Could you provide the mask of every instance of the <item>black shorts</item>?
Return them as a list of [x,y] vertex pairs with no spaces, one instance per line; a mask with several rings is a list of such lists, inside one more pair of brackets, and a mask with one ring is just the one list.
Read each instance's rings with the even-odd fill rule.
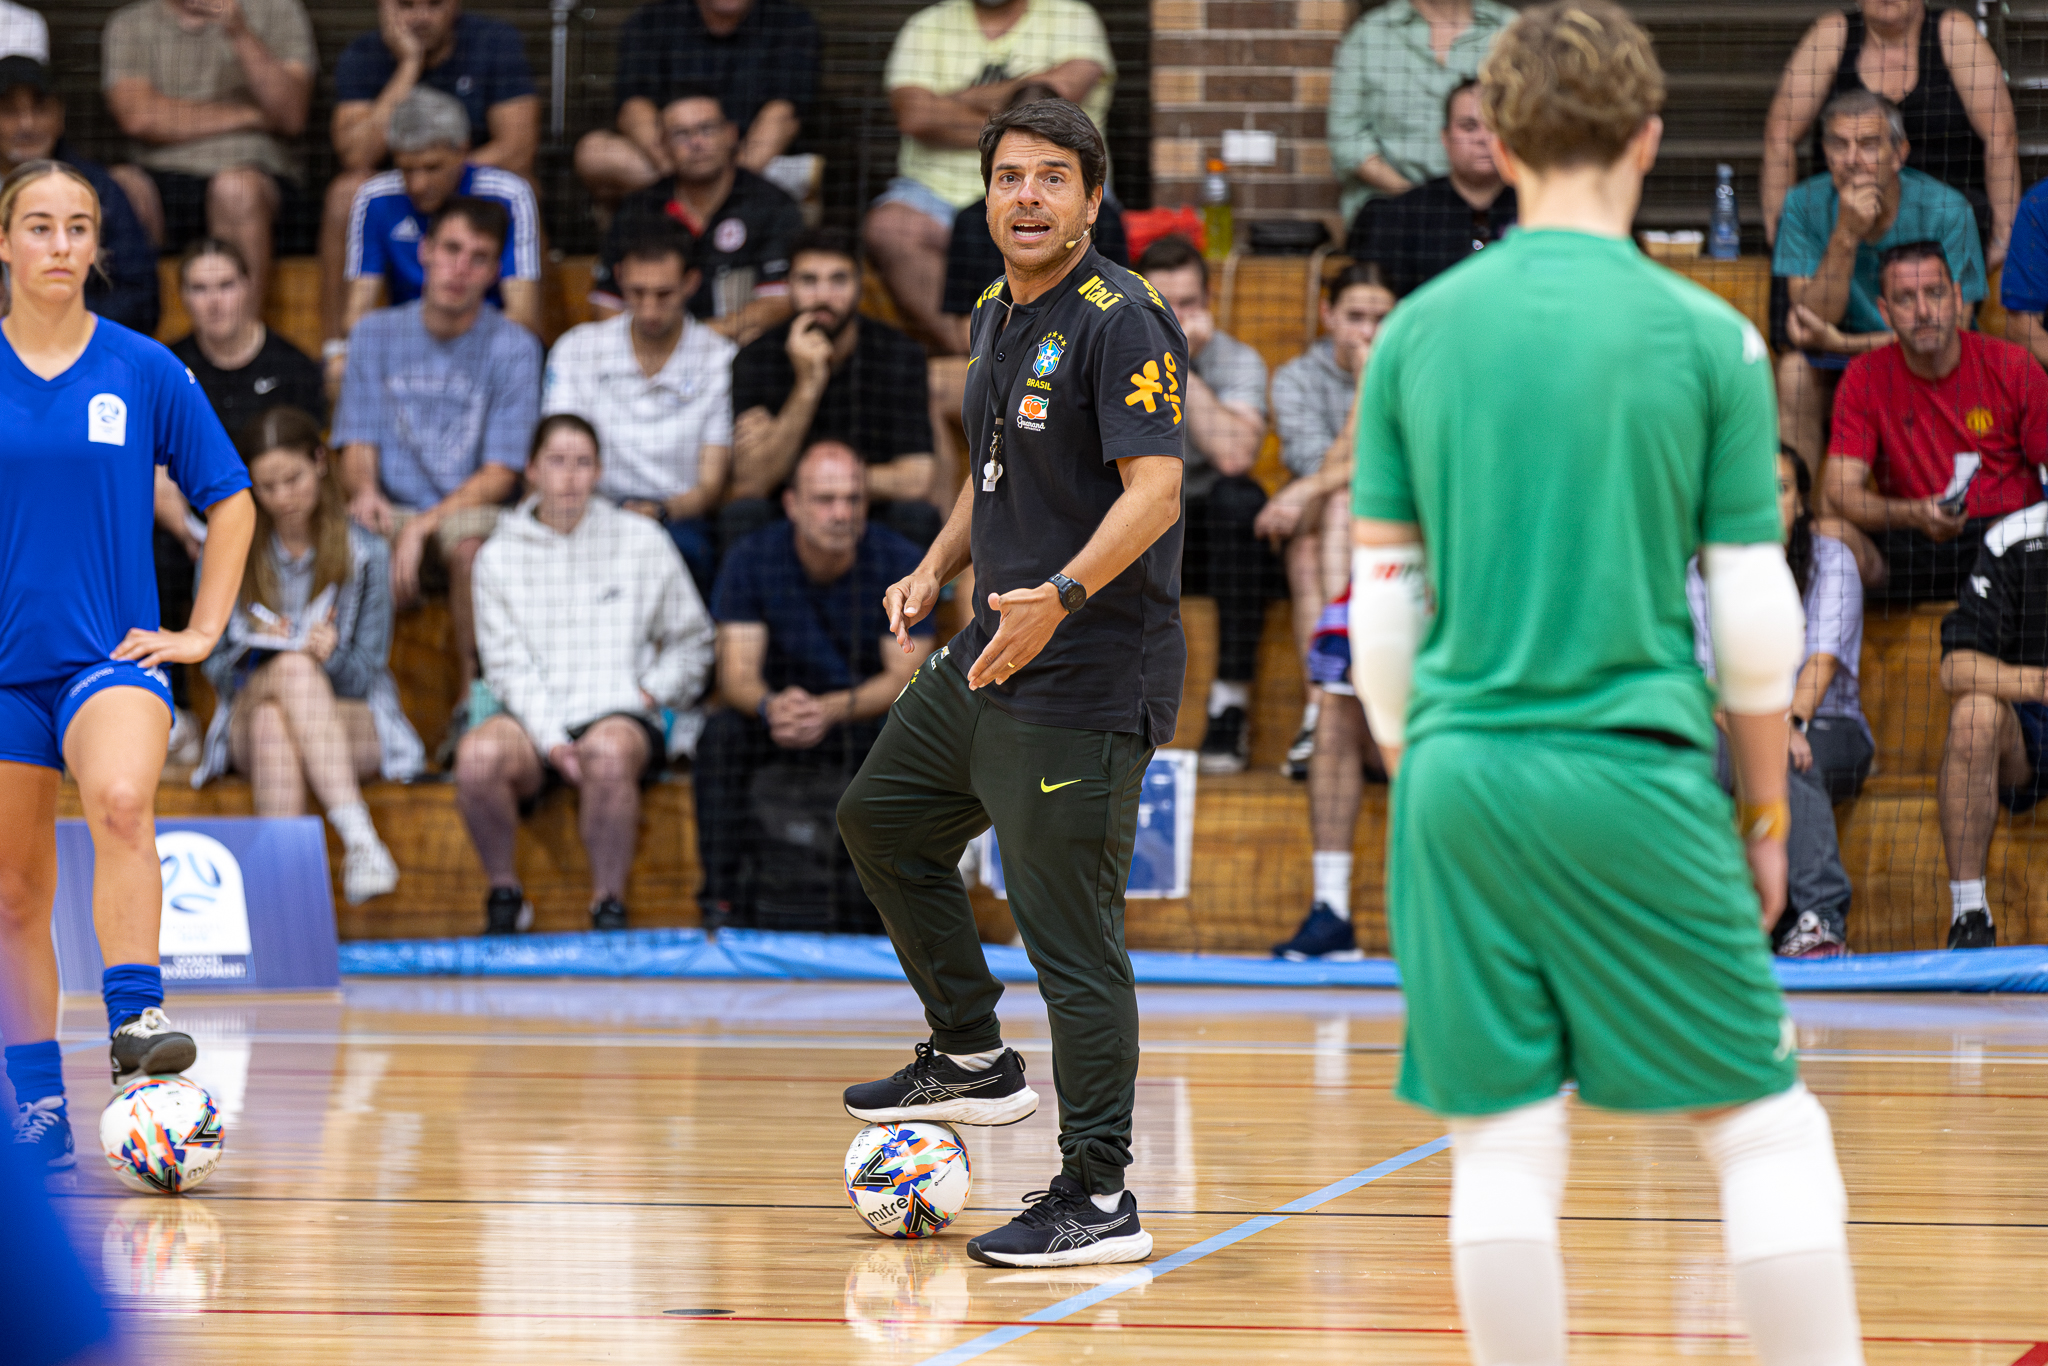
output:
[[2014,703],[2015,714],[2020,728],[2025,754],[2032,771],[2030,778],[2021,785],[2000,790],[2000,803],[2016,815],[2031,810],[2048,792],[2048,756],[2042,752],[2048,747],[2048,706],[2038,703]]
[[[640,726],[649,743],[649,754],[639,778],[639,784],[643,789],[657,782],[667,762],[666,739],[658,718],[643,713],[616,712],[605,714],[568,729],[571,740],[577,740],[602,721],[616,716],[633,722]],[[566,783],[564,777],[544,753],[541,757],[542,783],[533,795],[518,802],[521,818],[530,817],[547,794]]]
[[[162,206],[165,228],[161,249],[168,253],[179,253],[192,242],[208,235],[206,200],[209,177],[144,168],[156,186]],[[276,255],[308,254],[316,249],[318,229],[318,207],[297,183],[273,174],[272,179],[279,192],[279,207],[271,228]]]

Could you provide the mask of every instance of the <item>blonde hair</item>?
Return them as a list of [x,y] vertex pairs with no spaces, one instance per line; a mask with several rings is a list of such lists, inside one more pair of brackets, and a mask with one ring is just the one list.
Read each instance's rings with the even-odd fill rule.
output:
[[1486,124],[1518,159],[1537,170],[1588,164],[1613,165],[1646,122],[1663,108],[1666,82],[1648,34],[1611,0],[1555,0],[1524,11],[1498,38],[1479,70],[1481,113]]
[[[310,596],[316,596],[330,584],[343,584],[354,574],[348,515],[335,471],[331,466],[321,481],[320,495],[311,519],[311,537],[315,551]],[[246,465],[252,468],[262,456],[279,451],[288,451],[316,463],[327,453],[319,426],[308,413],[287,404],[265,410],[249,421],[238,435],[237,446]],[[258,602],[275,611],[283,608],[276,567],[269,550],[275,530],[272,516],[258,499],[251,554],[247,555],[239,599],[243,608]]]
[[101,222],[101,206],[97,190],[84,174],[68,164],[50,159],[36,159],[18,165],[0,184],[0,234],[11,230],[15,207],[20,195],[30,185],[53,174],[67,178],[85,190],[92,202],[92,215],[96,232]]

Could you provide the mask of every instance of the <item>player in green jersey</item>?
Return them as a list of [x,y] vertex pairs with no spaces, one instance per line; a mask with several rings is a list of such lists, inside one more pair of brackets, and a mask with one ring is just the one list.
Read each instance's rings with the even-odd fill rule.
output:
[[[1803,637],[1799,598],[1779,547],[1772,375],[1763,338],[1726,304],[1640,255],[1627,234],[1662,133],[1663,77],[1645,33],[1608,0],[1561,0],[1524,11],[1481,66],[1481,101],[1500,167],[1519,192],[1521,230],[1409,296],[1379,335],[1357,410],[1354,479],[1353,677],[1396,779],[1389,841],[1389,908],[1409,1009],[1399,1095],[1450,1118],[1454,1141],[1450,1241],[1470,1350],[1480,1366],[1563,1366],[1567,1343],[1557,1221],[1568,1155],[1564,1084],[1601,1107],[1687,1114],[1718,1176],[1736,1296],[1760,1359],[1771,1366],[1850,1366],[1863,1360],[1844,1223],[1846,1202],[1826,1113],[1800,1083],[1765,936],[1785,899],[1786,718]],[[1719,687],[1740,794],[1737,814],[1713,778],[1713,693],[1693,659],[1684,566],[1697,551],[1707,575]]]

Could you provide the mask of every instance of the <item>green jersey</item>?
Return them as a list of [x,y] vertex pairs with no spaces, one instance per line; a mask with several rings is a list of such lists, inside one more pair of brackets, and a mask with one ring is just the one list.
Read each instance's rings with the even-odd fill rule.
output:
[[1407,740],[1451,730],[1659,730],[1714,748],[1710,688],[1696,662],[1685,588],[1686,564],[1702,544],[1772,542],[1782,537],[1776,502],[1777,421],[1772,373],[1764,340],[1740,314],[1704,289],[1644,257],[1631,242],[1569,231],[1520,231],[1420,289],[1392,313],[1374,346],[1357,412],[1353,510],[1358,517],[1420,524],[1437,612],[1417,654]]

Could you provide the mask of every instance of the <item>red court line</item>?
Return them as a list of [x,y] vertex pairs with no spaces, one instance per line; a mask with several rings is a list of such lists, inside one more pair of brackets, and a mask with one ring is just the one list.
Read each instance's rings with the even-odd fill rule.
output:
[[[306,1317],[353,1317],[568,1321],[667,1321],[703,1325],[734,1323],[804,1325],[845,1325],[858,1322],[930,1327],[935,1321],[927,1319],[856,1319],[840,1316],[804,1316],[732,1315],[676,1317],[659,1313],[625,1314],[344,1309],[278,1309],[172,1306],[116,1306],[116,1312],[132,1314]],[[962,1320],[945,1320],[945,1326],[967,1329],[1025,1326],[1037,1329],[1128,1330],[1442,1336],[1462,1334],[1455,1327],[1423,1327],[1300,1325],[1249,1325],[1224,1323],[1122,1322],[1111,1325],[1082,1321]],[[1573,1338],[1741,1341],[1747,1336],[1739,1333],[1660,1332],[1629,1330],[1568,1330]],[[1983,1346],[2020,1343],[2025,1339],[1936,1337],[1927,1335],[1865,1336],[1865,1343]],[[2038,1344],[2011,1366],[2048,1366],[2048,1344]]]

